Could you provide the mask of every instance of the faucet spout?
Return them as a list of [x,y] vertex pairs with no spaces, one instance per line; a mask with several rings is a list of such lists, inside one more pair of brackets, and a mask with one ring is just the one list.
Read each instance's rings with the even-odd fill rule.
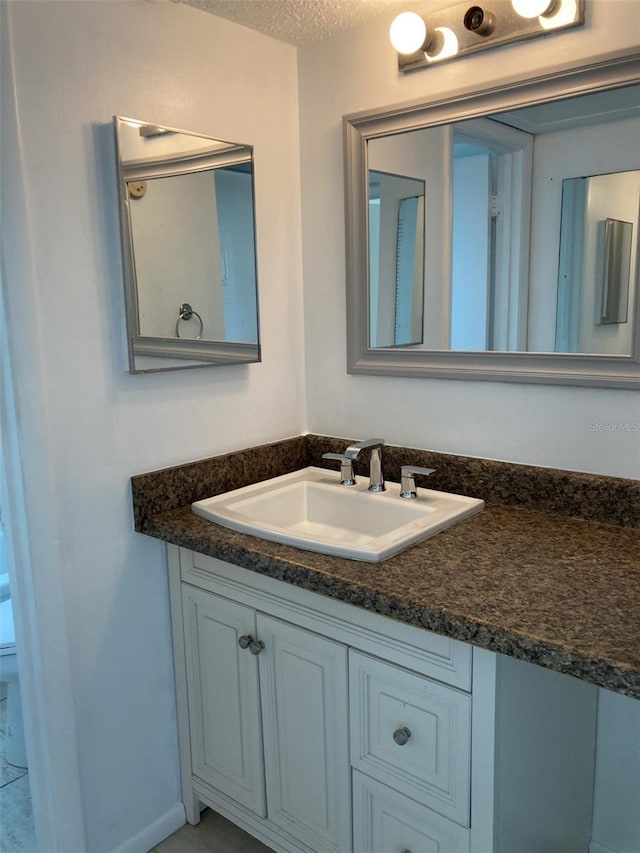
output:
[[380,438],[374,438],[356,442],[347,448],[344,454],[346,457],[354,460],[358,458],[362,450],[371,450],[370,462],[369,485],[368,490],[375,492],[381,492],[386,490],[384,478],[383,465],[383,454],[384,440]]
[[380,448],[384,446],[384,440],[380,438],[374,438],[356,442],[345,450],[345,455],[353,459],[357,459],[362,450]]

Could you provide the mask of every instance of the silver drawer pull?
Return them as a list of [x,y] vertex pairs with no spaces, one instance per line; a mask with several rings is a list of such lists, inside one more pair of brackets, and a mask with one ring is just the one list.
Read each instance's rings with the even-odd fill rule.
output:
[[249,645],[249,651],[254,655],[258,655],[264,650],[265,646],[264,642],[260,640],[253,640]]
[[406,848],[402,850],[401,853],[412,853],[412,851],[410,849]]
[[253,636],[249,635],[242,635],[238,640],[238,644],[241,649],[245,649],[249,648],[251,644],[254,640]]
[[396,744],[402,746],[406,744],[411,736],[411,731],[406,727],[401,727],[394,731],[393,735],[393,739]]

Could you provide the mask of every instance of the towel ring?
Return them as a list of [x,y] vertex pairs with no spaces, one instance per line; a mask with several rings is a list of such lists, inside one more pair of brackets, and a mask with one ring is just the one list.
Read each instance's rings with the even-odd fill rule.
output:
[[195,311],[189,303],[182,303],[179,308],[178,317],[175,330],[176,337],[180,338],[179,327],[180,320],[188,321],[195,317],[199,321],[200,329],[198,334],[195,339],[200,341],[203,331],[203,322],[201,316]]

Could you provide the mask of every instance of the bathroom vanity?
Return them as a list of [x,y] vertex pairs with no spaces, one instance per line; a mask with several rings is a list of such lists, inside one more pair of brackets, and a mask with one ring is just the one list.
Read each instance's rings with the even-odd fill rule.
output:
[[197,822],[201,803],[209,805],[277,850],[308,853],[441,850],[450,853],[497,851],[537,853],[587,849],[590,828],[595,728],[596,690],[592,686],[500,655],[345,604],[184,548],[169,546],[169,553],[184,797],[189,821]]
[[[486,499],[486,510],[388,560],[374,565],[299,550],[214,525],[191,512],[190,501],[313,463],[329,448],[340,449],[341,441],[303,436],[273,445],[133,478],[136,529],[169,542],[168,551],[184,802],[189,822],[197,822],[202,805],[210,806],[278,851],[313,853],[408,853],[587,853],[590,838],[598,684],[640,698],[640,640],[637,622],[640,537],[636,528],[640,488],[633,482],[533,469],[389,448],[390,480],[397,458],[447,469],[442,487]],[[531,501],[542,500],[552,507],[563,491],[579,503],[580,492],[587,498],[583,515],[608,512],[621,517],[604,524],[583,518],[531,509]],[[523,484],[510,506],[504,497]]]

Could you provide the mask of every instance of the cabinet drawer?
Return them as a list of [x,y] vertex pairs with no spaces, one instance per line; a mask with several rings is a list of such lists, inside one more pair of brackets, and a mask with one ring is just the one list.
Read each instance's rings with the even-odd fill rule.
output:
[[383,785],[355,771],[353,775],[354,838],[354,853],[442,853],[469,853],[469,831]]
[[469,826],[470,806],[470,749],[471,701],[468,695],[352,650],[349,655],[350,692],[351,762],[353,767],[427,806],[437,812],[465,826]]

